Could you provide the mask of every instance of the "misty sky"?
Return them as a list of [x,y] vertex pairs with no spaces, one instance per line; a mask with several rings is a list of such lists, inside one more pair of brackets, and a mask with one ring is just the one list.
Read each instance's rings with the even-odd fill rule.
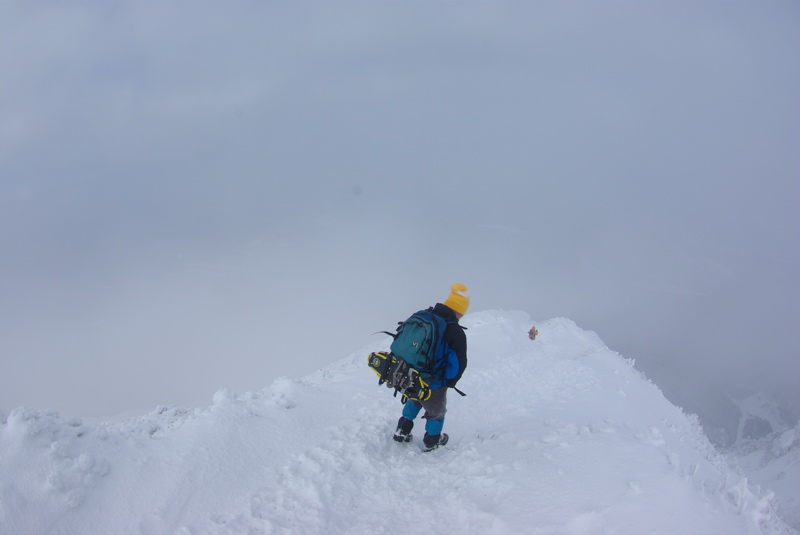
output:
[[693,411],[691,394],[725,385],[762,386],[790,398],[800,373],[796,339],[800,298],[800,6],[795,2],[255,2],[11,1],[0,8],[0,411],[24,405],[87,417],[173,404],[206,405],[218,388],[258,391],[280,376],[299,377],[360,350],[411,312],[445,299],[450,283],[470,286],[473,310],[521,308],[539,321],[563,315],[598,333],[611,348],[632,359],[679,403]]

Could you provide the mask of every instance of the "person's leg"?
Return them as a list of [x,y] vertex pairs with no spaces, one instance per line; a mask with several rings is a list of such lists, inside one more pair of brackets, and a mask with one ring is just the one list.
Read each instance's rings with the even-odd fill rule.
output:
[[417,417],[422,407],[422,406],[410,400],[409,400],[404,404],[402,415],[398,421],[397,427],[393,439],[399,442],[409,442],[412,438],[411,431],[414,424],[413,420]]
[[410,420],[414,420],[422,409],[422,405],[418,403],[411,400],[408,400],[403,407],[402,416]]
[[447,435],[442,433],[443,426],[446,412],[446,401],[447,387],[433,390],[429,399],[421,403],[426,411],[424,418],[427,420],[426,425],[426,431],[424,439],[425,449],[427,451],[434,449],[439,445],[447,442]]

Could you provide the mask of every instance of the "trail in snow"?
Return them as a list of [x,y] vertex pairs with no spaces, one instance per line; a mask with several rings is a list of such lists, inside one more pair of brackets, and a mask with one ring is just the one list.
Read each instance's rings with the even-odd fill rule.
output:
[[743,478],[731,475],[694,420],[672,405],[624,359],[606,348],[598,337],[561,318],[538,324],[540,335],[534,343],[526,337],[532,321],[522,312],[493,311],[466,315],[471,363],[459,387],[469,396],[449,395],[445,430],[452,437],[448,445],[432,453],[421,453],[421,421],[414,442],[400,445],[390,438],[402,406],[365,365],[368,352],[387,349],[389,340],[376,342],[353,356],[302,380],[281,380],[261,392],[238,395],[222,389],[210,407],[203,409],[164,408],[141,418],[88,425],[61,419],[53,413],[16,409],[0,429],[0,532],[19,534],[208,534],[389,534],[431,530],[475,534],[759,534],[792,533],[773,513],[769,494],[756,493]]

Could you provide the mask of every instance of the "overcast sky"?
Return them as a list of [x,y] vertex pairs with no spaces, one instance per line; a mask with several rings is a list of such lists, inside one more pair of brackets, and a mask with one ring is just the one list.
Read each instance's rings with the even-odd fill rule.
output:
[[522,309],[539,321],[563,315],[592,330],[676,396],[728,384],[743,387],[759,384],[785,396],[794,390],[800,370],[795,332],[800,321],[800,62],[800,6],[795,2],[218,2],[10,2],[0,8],[0,411],[25,405],[88,417],[174,404],[207,405],[216,389],[259,390],[281,376],[299,377],[352,354],[415,310],[445,299],[449,285],[461,281],[471,288],[472,310]]

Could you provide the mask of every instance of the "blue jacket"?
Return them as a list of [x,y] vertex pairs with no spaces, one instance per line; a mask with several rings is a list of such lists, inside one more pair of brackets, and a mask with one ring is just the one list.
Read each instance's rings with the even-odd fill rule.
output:
[[447,325],[443,339],[446,362],[444,377],[435,377],[429,388],[454,387],[461,377],[467,366],[467,342],[464,327],[460,326],[453,310],[438,302],[432,309],[433,313],[445,319]]

